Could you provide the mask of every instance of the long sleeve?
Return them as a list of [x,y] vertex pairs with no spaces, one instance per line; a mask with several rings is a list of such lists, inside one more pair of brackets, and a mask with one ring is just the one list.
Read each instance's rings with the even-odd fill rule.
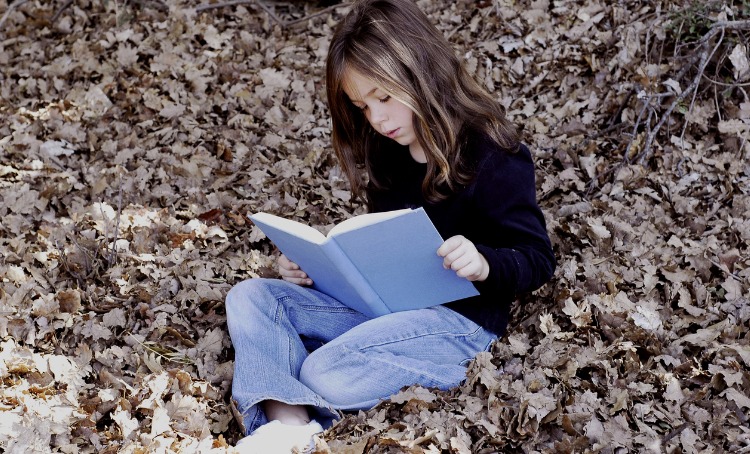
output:
[[473,192],[470,197],[474,204],[478,222],[475,245],[490,263],[490,273],[487,280],[476,285],[480,291],[511,298],[520,293],[537,289],[550,279],[554,271],[556,264],[543,215],[536,202],[534,166],[528,149],[523,145],[517,153],[490,152],[486,154],[475,181],[472,185]]
[[411,159],[407,149],[397,150],[390,154],[392,172],[387,176],[391,184],[387,189],[377,191],[373,188],[368,189],[368,203],[372,212],[423,207],[444,239],[460,234],[472,241],[489,262],[490,273],[486,281],[473,283],[481,295],[444,304],[499,335],[503,334],[507,325],[511,303],[518,294],[540,288],[552,275],[556,265],[544,218],[536,201],[534,167],[529,150],[524,146],[514,153],[503,150],[487,138],[475,137],[466,147],[465,153],[476,163],[476,174],[468,185],[441,202],[428,203],[422,193],[421,184],[426,172],[426,165],[417,163]]

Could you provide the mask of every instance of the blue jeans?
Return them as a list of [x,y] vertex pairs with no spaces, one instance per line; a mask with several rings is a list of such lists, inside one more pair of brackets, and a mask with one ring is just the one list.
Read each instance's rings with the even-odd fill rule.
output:
[[489,348],[496,336],[460,314],[441,306],[419,310],[394,313],[372,319],[315,290],[275,279],[251,279],[240,283],[230,290],[226,298],[227,323],[235,351],[234,375],[232,393],[243,419],[248,434],[267,421],[259,402],[270,399],[292,404],[309,406],[312,416],[325,427],[338,417],[338,410],[367,409],[400,390],[403,386],[415,384],[446,389],[456,386],[465,378],[466,365],[476,354]]

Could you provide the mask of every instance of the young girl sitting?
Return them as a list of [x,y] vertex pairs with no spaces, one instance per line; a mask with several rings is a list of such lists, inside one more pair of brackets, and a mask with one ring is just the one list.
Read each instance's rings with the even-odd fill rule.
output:
[[537,289],[553,275],[555,261],[542,214],[536,202],[534,168],[529,150],[518,141],[516,132],[495,100],[465,71],[448,42],[411,0],[363,0],[355,2],[334,33],[327,60],[327,93],[332,122],[332,145],[355,194],[365,194],[371,212],[423,207],[445,240],[437,251],[445,266],[473,283],[481,295],[426,309],[394,313],[372,319],[313,289],[306,273],[282,255],[278,261],[281,279],[250,279],[235,286],[226,297],[228,327],[236,351],[233,397],[244,420],[246,436],[236,447],[244,453],[289,453],[293,448],[308,449],[313,435],[332,423],[340,410],[367,409],[409,384],[446,389],[457,386],[465,377],[465,365],[506,331],[510,305],[518,293]]

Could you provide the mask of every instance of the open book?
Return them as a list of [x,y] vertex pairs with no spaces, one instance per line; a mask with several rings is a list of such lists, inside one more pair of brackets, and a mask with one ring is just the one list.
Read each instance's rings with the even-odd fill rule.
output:
[[437,251],[443,240],[424,210],[420,208],[365,214],[348,219],[331,229],[327,237],[312,227],[267,213],[256,213],[249,217],[275,244],[289,259],[298,264],[313,281],[313,288],[329,295],[361,313],[374,317],[394,312],[428,307],[476,295],[477,291],[469,281],[456,275],[454,271],[444,269]]

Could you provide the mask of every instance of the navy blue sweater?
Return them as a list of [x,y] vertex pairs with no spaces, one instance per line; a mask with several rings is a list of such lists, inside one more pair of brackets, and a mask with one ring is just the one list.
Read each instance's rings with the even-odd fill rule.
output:
[[423,207],[444,239],[460,234],[472,241],[490,264],[489,276],[485,281],[473,283],[481,295],[444,304],[498,335],[504,334],[507,326],[511,304],[518,293],[536,290],[551,278],[556,265],[543,215],[536,201],[534,165],[528,148],[522,145],[517,153],[505,151],[488,138],[476,137],[464,146],[463,152],[474,164],[477,173],[471,182],[445,200],[434,204],[426,201],[420,188],[428,166],[413,160],[406,147],[395,146],[382,152],[386,154],[388,173],[383,179],[389,182],[385,190],[367,189],[370,211],[385,211],[398,209]]

